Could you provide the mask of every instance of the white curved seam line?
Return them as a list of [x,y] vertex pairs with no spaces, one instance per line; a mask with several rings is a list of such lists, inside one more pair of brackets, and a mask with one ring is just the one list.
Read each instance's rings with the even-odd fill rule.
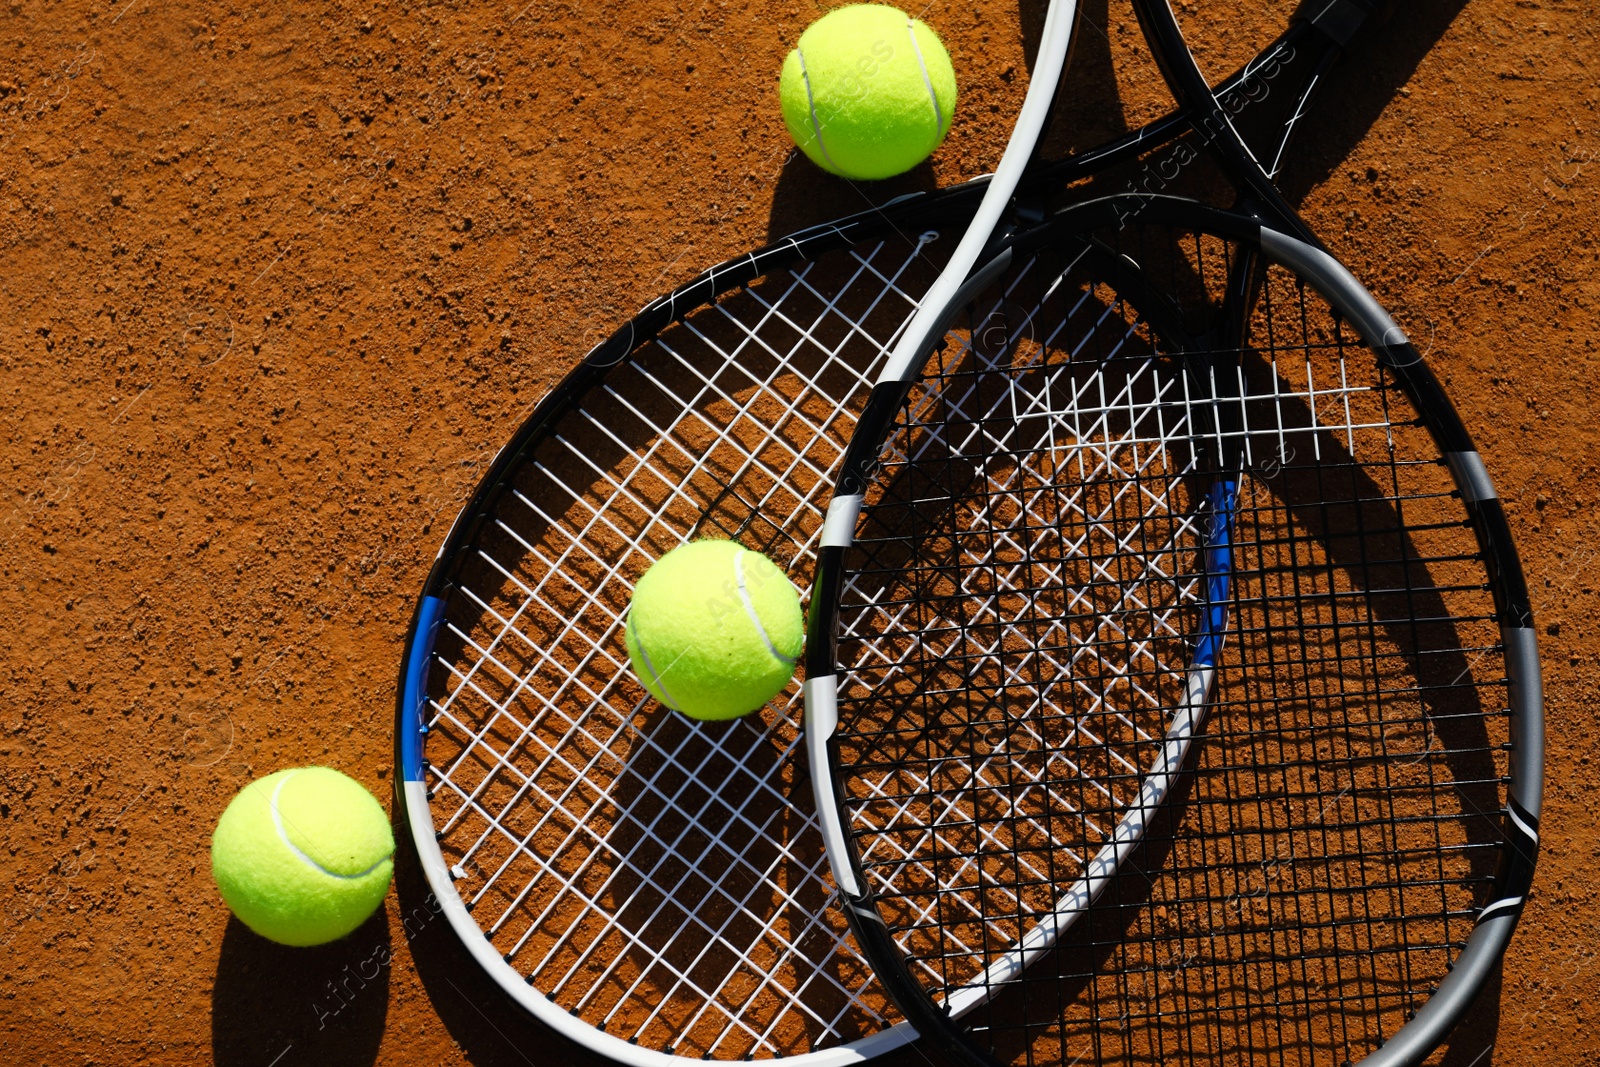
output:
[[931,83],[931,79],[924,56],[916,39],[914,29],[916,20],[908,18],[907,27],[912,48],[916,55],[924,82],[933,110],[936,123],[936,136],[942,136],[944,129],[944,120],[942,112],[935,90]]
[[299,772],[289,772],[275,787],[269,802],[270,811],[276,831],[281,841],[303,862],[328,876],[345,880],[352,880],[362,878],[374,871],[391,858],[387,856],[380,859],[363,871],[348,875],[330,870],[319,863],[298,847],[289,837],[279,809],[279,797],[286,784]]
[[734,558],[735,575],[738,592],[747,615],[771,654],[780,661],[792,667],[797,663],[797,658],[788,656],[778,650],[765,629],[748,593],[742,559],[749,550],[741,550]]
[[634,644],[638,649],[642,660],[654,683],[661,693],[662,701],[672,710],[681,712],[681,708],[662,680],[661,674],[655,666],[642,639],[640,639],[634,626],[630,612],[625,627],[634,630]]
[[808,103],[808,111],[817,145],[823,156],[831,166],[838,170],[838,164],[833,160],[827,150],[822,137],[821,125],[816,110],[814,98],[810,84],[802,49],[797,47],[795,51],[798,58],[804,85],[806,90]]

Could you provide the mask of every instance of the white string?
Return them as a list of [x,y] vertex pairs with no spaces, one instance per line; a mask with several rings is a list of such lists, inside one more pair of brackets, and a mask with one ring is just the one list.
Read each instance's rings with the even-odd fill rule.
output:
[[[528,464],[494,520],[501,547],[485,544],[477,555],[482,575],[457,589],[468,625],[449,622],[430,710],[435,816],[445,854],[462,875],[463,898],[488,915],[483,926],[541,991],[576,1015],[657,1044],[675,1032],[697,1055],[766,1057],[845,1040],[885,1025],[883,999],[854,984],[867,970],[824,900],[831,891],[814,819],[789,799],[797,744],[792,701],[762,729],[678,726],[678,736],[644,728],[661,715],[631,683],[619,635],[631,574],[699,529],[722,491],[727,520],[759,522],[803,572],[814,551],[832,475],[868,384],[914,305],[916,249],[858,249],[838,290],[809,266],[772,280],[693,316],[571,414]],[[1103,501],[1069,493],[1054,505],[1074,516],[1060,553],[1086,552],[1091,531],[1109,529],[1120,507],[1151,515],[1174,509],[1155,487],[1168,443],[1190,432],[1190,423],[1134,402],[1180,388],[1152,371],[1108,393],[1056,376],[1037,394],[1016,394],[1018,417],[974,419],[962,449],[992,449],[991,434],[1019,455],[980,520],[994,526],[1000,506],[1035,512],[1046,498],[1030,487],[1050,474],[1033,465],[1070,433],[1082,436],[1080,482],[1102,475],[1134,483]],[[1159,641],[1182,631],[1175,614],[1203,593],[1170,567],[1171,548],[1145,552],[1142,572],[1117,577],[1099,560],[1093,577],[1150,620],[1138,634],[1103,616],[1096,631],[1076,635],[1059,619],[1045,631],[1047,648],[1004,669],[1018,683],[1034,673],[1071,679],[1088,698],[1072,726],[1091,745],[1103,745],[1101,722],[1156,744],[1144,721],[1077,678],[1101,645],[1119,641],[1131,649],[1114,675],[1129,702],[1155,703],[1133,664],[1159,660]],[[1004,600],[1018,579],[1002,572],[1003,587],[977,601],[990,635],[974,652],[992,658],[1021,625]],[[1310,404],[1342,403],[1348,433],[1364,429],[1351,406],[1364,385],[1341,381],[1302,390]],[[1081,775],[1068,757],[1027,767],[1030,790]],[[886,645],[866,645],[855,671],[896,671],[895,651]],[[1083,864],[1088,843],[1111,832],[1101,811],[1086,811],[1087,835],[1067,851]],[[947,849],[955,809],[945,805],[925,840]],[[906,605],[883,600],[873,606],[890,626],[905,626]],[[1174,520],[1168,541],[1189,544],[1198,536],[1191,516]],[[1033,706],[1059,716],[1065,706],[1048,686],[1033,694]],[[872,858],[874,865],[914,864],[922,845]],[[922,400],[970,407],[982,398],[965,393]],[[1141,600],[1147,586],[1166,584],[1166,605]],[[715,779],[726,787],[697,795],[690,783]],[[1075,588],[1072,603],[1088,607],[1092,589]],[[1015,532],[1002,531],[1003,550],[1019,550]],[[1104,328],[1128,329],[1117,316],[1101,315]]]
[[785,550],[802,570],[814,549],[832,476],[875,371],[915,305],[928,234],[908,246],[862,248],[849,253],[844,277],[805,265],[763,283],[690,317],[662,335],[651,357],[621,367],[536,451],[493,522],[505,546],[478,551],[481,574],[456,590],[471,627],[446,622],[452,652],[439,654],[429,746],[442,848],[462,878],[463,898],[484,915],[483,928],[547,996],[607,1031],[720,1058],[783,1056],[886,1027],[883,995],[863,1003],[858,980],[867,970],[826,900],[831,889],[813,815],[790,801],[798,739],[791,708],[767,726],[695,727],[668,719],[666,735],[641,727],[666,713],[618,698],[631,684],[619,635],[632,575],[692,533],[717,489],[746,494],[741,506],[787,536]]
[[[1008,341],[992,359],[967,336],[952,332],[953,353],[939,358],[966,377],[921,380],[882,456],[881,487],[920,464],[931,469],[967,457],[982,489],[954,491],[964,506],[947,535],[959,557],[874,568],[870,508],[857,543],[869,561],[847,577],[840,619],[840,713],[858,717],[848,743],[864,749],[844,761],[854,779],[847,789],[864,870],[905,938],[926,940],[907,952],[954,1009],[1008,978],[1053,940],[1088,904],[1138,838],[1181,763],[1211,685],[1211,670],[1192,671],[1178,639],[1194,631],[1180,617],[1205,605],[1204,574],[1178,564],[1207,545],[1206,512],[1179,494],[1195,470],[1194,440],[1236,441],[1247,457],[1262,429],[1249,415],[1265,405],[1279,457],[1293,457],[1292,439],[1317,452],[1323,433],[1352,455],[1375,434],[1392,449],[1393,429],[1381,410],[1364,418],[1357,412],[1376,384],[1353,380],[1340,342],[1302,338],[1303,365],[1291,376],[1274,363],[1266,393],[1253,394],[1239,366],[1230,391],[1213,382],[1206,397],[1238,396],[1239,428],[1226,429],[1198,414],[1223,402],[1195,398],[1183,368],[1152,350],[1144,327],[1113,299],[1091,301],[1093,286],[1064,295],[1056,279],[1032,308],[1005,308],[1030,333],[1048,300],[1066,299],[1060,326],[1090,318],[1074,338],[1051,334],[1037,349],[1058,348],[1052,369],[1023,364],[1024,345]],[[996,677],[1046,701],[1052,688],[1031,678],[1065,678],[1080,689],[1083,711],[1050,711],[1086,747],[1119,768],[1115,793],[1070,759],[1031,761],[1026,751],[975,752],[955,767],[963,789],[943,789],[933,774],[948,774],[960,756],[923,757],[931,773],[900,760],[875,730],[872,702],[899,688],[937,701],[939,670],[961,663],[961,679]],[[1054,865],[1077,864],[1082,876],[1041,871],[1028,859],[1030,835]],[[983,853],[1016,857],[1015,885],[984,870]],[[916,592],[922,570],[959,586],[937,601]],[[1071,887],[1045,907],[1015,889],[1032,883]],[[1096,811],[1053,789],[1056,781],[1114,801]],[[1022,711],[1005,721],[1010,734],[1043,747],[1043,740]],[[1111,747],[1093,726],[1110,716],[1134,739]],[[1058,829],[1036,819],[1033,790],[1043,790]],[[1022,263],[996,306],[1009,301],[1036,264]],[[988,930],[978,942],[963,934],[962,913]],[[1283,411],[1292,405],[1310,412],[1304,425],[1287,426]],[[1143,685],[1140,676],[1185,689],[1181,697]],[[1092,633],[1074,636],[1063,620],[1093,621]],[[1043,595],[1066,596],[1066,611],[1039,603]],[[883,539],[894,544],[904,536],[889,518]],[[969,318],[980,326],[988,320],[981,306]],[[1135,633],[1118,621],[1125,616],[1142,624]],[[1178,651],[1164,662],[1161,641]]]
[[[941,455],[1005,456],[1016,462],[1009,479],[987,468],[987,489],[971,497],[982,505],[963,515],[963,531],[976,543],[998,537],[999,548],[986,545],[983,557],[967,557],[953,569],[964,576],[1004,573],[1007,553],[1030,563],[1037,556],[1013,541],[998,507],[1006,503],[1019,516],[1036,516],[1040,528],[1109,530],[1118,510],[1138,482],[1151,483],[1150,468],[1170,464],[1165,435],[1146,438],[1136,432],[1150,406],[1138,387],[1153,373],[1153,360],[1125,378],[1117,394],[1106,394],[1106,377],[1095,375],[1058,408],[1048,403],[1057,376],[1046,376],[1043,389],[1027,397],[1021,413],[966,409],[979,398],[978,371],[963,390],[937,389],[940,426],[918,428],[926,434],[907,464]],[[974,897],[949,890],[981,883],[986,894],[1005,893],[1005,887],[985,878],[977,848],[969,841],[943,837],[940,826],[953,821],[958,830],[974,830],[970,790],[937,790],[930,779],[901,764],[877,780],[857,768],[857,785],[867,796],[856,807],[857,829],[867,830],[863,865],[880,892],[894,897],[915,886],[936,885],[940,891],[904,901],[914,911],[899,927],[936,929],[945,947],[917,957],[937,987],[949,980],[935,966],[963,956],[982,959],[987,950],[960,939],[958,915],[931,913],[935,905],[965,909],[971,918],[984,921],[999,944],[1016,944],[1025,928],[992,922]],[[1112,685],[1105,685],[1105,672],[1076,670],[1084,658],[1098,655],[1092,643],[1080,644],[1066,662],[1048,654],[1049,641],[1024,631],[1039,616],[1077,615],[1114,626],[1115,614],[1093,606],[1079,612],[1039,612],[1031,597],[1009,615],[1001,605],[1007,589],[985,596],[964,585],[958,601],[965,618],[922,617],[901,622],[912,601],[882,603],[871,588],[878,575],[853,576],[844,598],[850,608],[840,621],[845,639],[860,639],[861,653],[879,665],[868,679],[859,661],[845,672],[844,693],[855,683],[868,693],[891,692],[895,676],[904,669],[953,657],[957,649],[937,646],[938,634],[947,631],[981,663],[991,663],[1019,682],[1031,674],[1035,658],[1046,662],[1041,675],[1079,679],[1087,672],[1096,686],[1079,681],[1090,708],[1073,719],[1071,728],[1095,748],[1107,749],[1090,725],[1107,709],[1106,694],[1116,689],[1115,678],[1129,678],[1131,661],[1151,648],[1148,640],[1137,643],[1127,665],[1115,666]],[[991,814],[981,829],[984,840],[1023,865],[1022,882],[1050,883],[1052,875],[1029,862],[1013,839],[1000,840],[999,825],[1053,839],[1050,829],[1028,813],[1028,790],[1016,788],[1017,773],[1047,790],[1055,813],[1080,813],[1088,823],[1089,840],[1106,838],[1112,827],[1095,823],[1072,799],[1045,786],[1053,770],[1060,782],[1081,777],[1047,765],[1031,775],[1012,752],[1000,751],[966,769],[966,781],[989,784],[991,804],[1000,803],[1005,814]],[[1167,581],[1159,564],[1196,533],[1193,521],[1163,495],[1152,494],[1144,516],[1177,514],[1173,542],[1153,549],[1119,540],[1115,551],[1093,562],[1095,579],[1122,589],[1118,602],[1150,614],[1139,593],[1153,581]],[[1059,510],[1076,514],[1077,522],[1038,512],[1017,481],[1028,469],[1028,456],[1060,455],[1063,436],[1072,439],[1076,461],[1094,460],[1077,474],[1078,490],[1061,500],[1060,480],[1032,471],[1033,484],[1049,487]],[[1122,334],[1111,343],[1112,357],[1121,352],[1136,329],[1104,308],[1076,345],[1081,350],[1113,324]],[[884,636],[915,631],[917,662],[902,665],[887,656]],[[1116,486],[1116,492],[1097,510],[1091,510],[1082,495],[1094,484]],[[1034,913],[1028,901],[1016,894],[993,910],[1023,916]],[[1141,571],[1121,580],[1108,571],[1109,560],[1138,561]],[[1014,636],[1027,649],[1013,668],[1005,663],[1001,648]],[[1181,373],[1167,372],[1174,381],[1152,385],[1154,397],[1164,399],[1181,386]],[[1112,710],[1146,744],[1159,736],[1140,729],[1132,715]],[[1178,633],[1169,620],[1181,604],[1156,613],[1156,630]],[[1038,440],[1016,439],[1030,423],[1029,415],[1042,415]],[[967,338],[959,338],[952,366],[976,354]],[[1112,750],[1126,776],[1137,782],[1141,767]],[[1111,414],[1125,415],[1131,432],[1112,434],[1108,419]],[[1081,865],[1089,858],[1069,840],[1054,841]],[[983,646],[973,636],[993,624],[996,639]],[[900,827],[924,828],[908,841],[894,830]],[[940,431],[950,426],[966,435],[947,441]],[[1187,471],[1179,466],[1164,484],[1174,485]],[[1082,403],[1085,388],[1100,390],[1090,403]],[[936,872],[923,858],[936,855],[942,864]],[[1027,730],[1025,713],[1007,720]],[[1134,466],[1126,468],[1117,457],[1131,452]],[[1109,798],[1109,790],[1093,780],[1089,786]],[[1037,586],[1069,585],[1044,578]],[[913,810],[926,803],[936,804],[933,812]],[[1025,322],[1033,321],[1037,307],[1024,313]],[[1007,389],[1004,398],[1014,402],[1017,390]],[[1183,674],[1182,663],[1162,668]],[[906,421],[916,426],[914,405]],[[1044,739],[1028,731],[1042,750]],[[1082,294],[1072,310],[1086,306]],[[891,460],[884,478],[895,476]],[[1140,444],[1154,445],[1141,457]]]

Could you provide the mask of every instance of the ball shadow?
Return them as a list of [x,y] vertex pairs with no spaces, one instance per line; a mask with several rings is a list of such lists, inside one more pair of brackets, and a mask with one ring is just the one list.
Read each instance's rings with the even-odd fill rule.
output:
[[768,241],[774,241],[803,228],[875,208],[907,194],[933,191],[938,186],[931,165],[926,160],[902,175],[878,181],[853,181],[827,173],[797,150],[790,154],[781,171],[774,192],[767,230]]
[[346,938],[321,946],[301,948],[281,946],[255,934],[236,918],[230,917],[223,939],[212,996],[212,1054],[218,1067],[298,1067],[369,1067],[376,1062],[387,1014],[391,941],[386,914],[382,909]]
[[[879,207],[906,194],[935,191],[939,184],[927,160],[901,175],[878,181],[854,181],[828,174],[797,150],[792,152],[781,170],[774,192],[767,229],[768,241],[775,241],[807,227]],[[1018,10],[1024,42],[1024,62],[1030,69],[1035,60],[1047,5],[1045,0],[1020,0]],[[1097,107],[1093,112],[1100,115],[1106,109]],[[1104,1],[1096,0],[1103,12]],[[955,117],[960,120],[960,103]]]

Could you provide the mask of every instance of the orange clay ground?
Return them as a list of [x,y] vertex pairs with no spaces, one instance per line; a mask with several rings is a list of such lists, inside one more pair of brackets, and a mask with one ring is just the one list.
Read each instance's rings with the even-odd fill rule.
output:
[[[393,697],[402,636],[430,559],[464,497],[514,425],[587,347],[672,283],[790,228],[993,168],[1027,79],[1026,47],[1043,19],[1039,3],[939,2],[920,12],[946,39],[962,86],[954,131],[930,164],[887,184],[853,187],[794,157],[776,105],[781,58],[823,6],[646,0],[612,4],[92,3],[9,0],[0,16],[0,612],[9,624],[0,670],[0,853],[6,921],[0,928],[0,1064],[587,1065],[599,1060],[519,1019],[465,963],[407,861],[382,912],[348,939],[317,950],[279,949],[231,921],[209,878],[210,829],[235,790],[273,769],[315,761],[342,769],[391,802]],[[1593,0],[1411,0],[1331,87],[1284,182],[1315,228],[1425,347],[1474,431],[1511,514],[1534,594],[1548,691],[1549,777],[1540,876],[1503,970],[1439,1062],[1546,1066],[1600,1061],[1600,926],[1594,708],[1600,669],[1599,323],[1600,9]],[[1096,78],[1121,68],[1127,84],[1081,86],[1080,144],[1164,106],[1125,7],[1088,1],[1076,60]],[[1200,2],[1181,5],[1204,64],[1218,73],[1256,49],[1285,12]]]

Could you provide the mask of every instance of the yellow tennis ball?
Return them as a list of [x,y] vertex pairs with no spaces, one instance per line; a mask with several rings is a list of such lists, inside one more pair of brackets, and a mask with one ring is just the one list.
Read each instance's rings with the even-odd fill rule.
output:
[[669,707],[700,720],[733,719],[760,708],[784,688],[793,674],[804,639],[804,625],[797,592],[782,571],[763,555],[730,541],[704,540],[680,546],[659,559],[638,582],[628,612],[624,638],[634,672],[652,695]]
[[780,77],[780,98],[784,120],[794,141],[810,159],[831,173],[855,179],[880,179],[903,173],[927,158],[949,132],[957,95],[955,75],[943,43],[927,25],[892,7],[870,3],[837,8],[810,26],[785,60]]
[[224,811],[212,839],[212,875],[226,903],[238,918],[258,934],[287,946],[317,945],[345,936],[363,923],[383,901],[390,882],[395,844],[385,810],[363,786],[337,771],[322,766],[282,770],[245,786]]

